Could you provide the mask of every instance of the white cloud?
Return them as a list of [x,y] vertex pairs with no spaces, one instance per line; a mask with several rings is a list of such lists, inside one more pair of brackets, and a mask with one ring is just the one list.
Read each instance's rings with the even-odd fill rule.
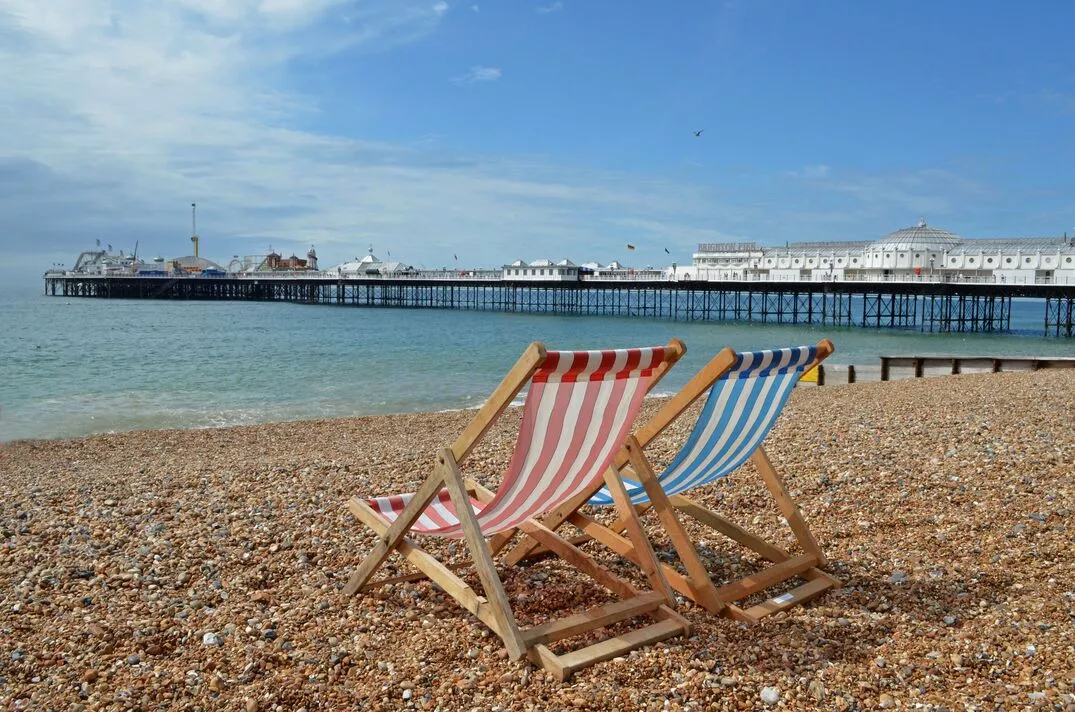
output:
[[449,7],[448,3],[442,0],[433,5],[433,11],[439,16],[444,15],[448,11]]
[[454,82],[460,84],[470,84],[478,82],[483,82],[494,81],[498,79],[503,75],[499,68],[478,65],[470,68],[466,73],[460,76],[453,78]]
[[787,174],[792,177],[808,179],[819,179],[827,177],[830,173],[831,167],[825,164],[806,165],[800,169],[788,171]]
[[475,4],[470,6],[471,10],[476,13],[479,12],[479,5]]
[[[0,111],[0,225],[0,272],[72,260],[99,234],[128,251],[138,239],[143,254],[177,256],[189,252],[189,203],[197,201],[202,253],[224,262],[233,254],[263,254],[270,242],[279,250],[302,252],[314,243],[326,265],[360,252],[371,241],[405,260],[440,265],[461,244],[486,265],[516,257],[519,244],[540,245],[539,253],[569,253],[583,245],[595,256],[613,252],[621,241],[617,227],[604,222],[604,213],[684,224],[716,220],[713,195],[637,176],[565,167],[537,160],[464,156],[436,149],[437,143],[386,144],[354,135],[332,135],[298,129],[319,112],[316,96],[299,94],[282,81],[283,70],[295,60],[340,51],[382,51],[434,32],[441,18],[425,0],[303,0],[162,0],[151,5],[134,0],[51,0],[47,7],[36,0],[0,0],[0,86],[4,87],[4,111]],[[502,76],[499,68],[476,66],[460,79],[466,82],[493,81]],[[358,108],[377,99],[357,92],[350,101]]]
[[[422,40],[443,21],[428,0],[259,0],[0,0],[0,137],[0,281],[58,262],[69,263],[98,236],[128,251],[138,240],[143,255],[178,256],[189,252],[189,203],[197,201],[202,254],[225,262],[233,254],[264,254],[270,241],[277,250],[302,253],[314,243],[325,265],[362,253],[369,242],[403,260],[432,265],[447,264],[462,244],[478,264],[502,264],[527,252],[606,261],[621,253],[625,234],[667,243],[718,240],[723,234],[784,241],[796,209],[854,214],[845,236],[873,236],[907,223],[904,213],[937,215],[927,197],[948,201],[978,197],[952,174],[916,175],[917,183],[876,176],[828,175],[804,188],[779,184],[734,196],[711,181],[697,184],[504,156],[463,155],[438,148],[442,141],[378,142],[357,133],[331,134],[302,129],[320,110],[317,96],[296,88],[286,72],[300,60],[322,60],[346,48],[348,68],[367,54]],[[461,78],[466,82],[498,80],[499,68],[476,66]],[[357,89],[348,98],[356,112],[378,105],[378,97]],[[825,224],[817,224],[809,237],[824,238]],[[764,186],[773,176],[753,176]]]
[[539,6],[535,9],[539,13],[546,14],[559,11],[563,9],[563,3],[559,0],[557,0],[549,5]]

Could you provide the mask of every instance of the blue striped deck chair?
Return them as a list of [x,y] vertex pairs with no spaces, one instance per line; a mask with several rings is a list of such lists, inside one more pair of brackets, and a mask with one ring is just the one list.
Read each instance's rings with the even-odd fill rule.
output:
[[[762,445],[802,375],[832,353],[834,346],[826,339],[816,345],[743,353],[726,348],[715,357],[645,425],[629,438],[615,462],[631,501],[640,513],[653,509],[657,515],[686,573],[667,563],[661,564],[670,586],[708,610],[750,623],[811,599],[841,583],[822,570],[827,560]],[[751,459],[803,552],[795,556],[684,496],[686,492],[727,476]],[[738,581],[722,585],[715,584],[677,515],[685,515],[727,536],[771,562],[769,566]],[[628,559],[635,560],[629,543],[622,535],[625,527],[620,519],[608,527],[580,510],[583,502],[576,498],[541,521],[552,529],[568,521],[584,533],[572,541],[596,540]],[[684,445],[660,475],[656,475],[643,449],[657,437],[691,405],[708,391],[708,397]],[[806,582],[747,608],[735,604],[795,577]],[[508,555],[511,562],[543,553],[533,540],[525,540]],[[595,507],[614,504],[608,488],[600,488],[585,503]]]

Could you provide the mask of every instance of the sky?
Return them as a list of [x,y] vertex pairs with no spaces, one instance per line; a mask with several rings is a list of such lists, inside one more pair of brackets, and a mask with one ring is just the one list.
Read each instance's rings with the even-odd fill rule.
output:
[[1075,6],[1064,0],[1021,2],[942,0],[678,0],[674,3],[625,0],[154,0],[0,0],[0,282],[36,283],[53,262],[69,265],[97,240],[145,257],[190,255],[191,203],[196,202],[201,254],[224,264],[234,255],[317,251],[323,268],[368,252],[425,267],[497,266],[519,259],[619,260],[629,265],[687,263],[700,242],[874,239],[924,219],[966,237],[1056,236],[1075,231]]

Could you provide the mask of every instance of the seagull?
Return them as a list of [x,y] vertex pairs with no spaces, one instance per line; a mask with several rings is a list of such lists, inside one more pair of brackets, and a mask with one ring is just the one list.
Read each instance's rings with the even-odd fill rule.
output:
[[700,137],[704,131],[704,129],[699,129],[701,130],[694,130],[692,134],[696,137]]

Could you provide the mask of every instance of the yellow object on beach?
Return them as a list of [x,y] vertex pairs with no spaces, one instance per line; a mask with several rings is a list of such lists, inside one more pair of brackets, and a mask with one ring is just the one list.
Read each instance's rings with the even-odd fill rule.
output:
[[813,383],[817,383],[818,379],[818,366],[815,366],[803,373],[799,380],[805,382]]

